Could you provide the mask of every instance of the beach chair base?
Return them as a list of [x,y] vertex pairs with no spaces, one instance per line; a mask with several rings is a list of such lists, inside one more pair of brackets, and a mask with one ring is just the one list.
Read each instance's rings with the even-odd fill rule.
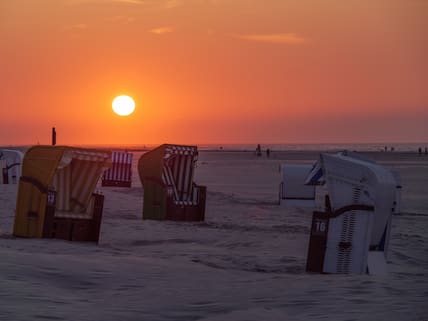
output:
[[310,237],[307,260],[306,271],[309,272],[322,273],[324,264],[325,255],[327,244],[327,240],[329,223],[329,219],[325,212],[314,211],[313,214],[312,220]]
[[[374,210],[374,206],[359,204],[352,204],[332,211],[328,204],[326,212],[314,211],[313,213],[306,269],[307,272],[325,273],[367,273],[367,254],[369,247],[369,228],[371,225],[371,217]],[[347,213],[355,213],[358,218],[351,225],[350,230],[343,230],[343,222],[337,221],[339,218],[343,218]],[[343,237],[346,241],[341,240]]]
[[204,221],[205,217],[206,190],[206,186],[198,186],[199,192],[198,202],[197,205],[179,205],[174,202],[172,197],[168,197],[166,200],[165,212],[163,212],[163,206],[160,206],[160,204],[153,204],[150,206],[145,206],[143,213],[143,219],[165,220],[180,221]]
[[104,196],[100,194],[93,194],[94,198],[94,203],[93,214],[91,219],[55,217],[55,208],[52,206],[47,206],[45,216],[45,220],[43,230],[43,238],[53,238],[71,241],[87,242],[94,242],[98,243],[99,239],[100,230],[104,200]]
[[205,217],[205,213],[204,206],[202,206],[199,204],[195,206],[187,206],[171,205],[167,206],[167,211],[166,220],[181,221],[204,221]]
[[101,185],[104,187],[131,187],[131,181],[126,181],[108,180],[102,180],[102,181]]

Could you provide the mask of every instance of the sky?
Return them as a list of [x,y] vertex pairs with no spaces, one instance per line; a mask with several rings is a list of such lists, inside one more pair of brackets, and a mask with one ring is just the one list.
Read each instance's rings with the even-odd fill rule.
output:
[[[428,142],[428,1],[419,0],[117,0],[0,0],[0,145],[50,144],[51,127],[56,126],[58,144],[82,145],[99,144],[149,144],[172,143],[189,144],[248,143],[335,143]],[[126,118],[112,112],[111,101],[121,93],[133,97],[136,103],[136,111]]]

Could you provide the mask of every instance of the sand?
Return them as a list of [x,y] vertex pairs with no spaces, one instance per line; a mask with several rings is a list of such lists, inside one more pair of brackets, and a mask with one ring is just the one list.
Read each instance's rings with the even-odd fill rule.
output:
[[286,162],[309,163],[317,158],[317,152],[291,152],[273,153],[270,159],[258,158],[251,153],[239,152],[201,152],[196,175],[197,182],[208,186],[206,221],[202,223],[142,221],[142,189],[136,170],[136,162],[141,153],[135,153],[133,188],[99,188],[106,196],[104,214],[99,245],[42,239],[22,239],[12,237],[13,220],[17,185],[0,185],[0,320],[249,320],[398,320],[421,321],[428,319],[428,157],[407,153],[369,153],[371,157],[400,171],[403,184],[402,213],[394,216],[388,260],[388,274],[384,277],[365,275],[321,275],[304,273],[312,211],[300,208],[292,209],[278,206],[279,164]]

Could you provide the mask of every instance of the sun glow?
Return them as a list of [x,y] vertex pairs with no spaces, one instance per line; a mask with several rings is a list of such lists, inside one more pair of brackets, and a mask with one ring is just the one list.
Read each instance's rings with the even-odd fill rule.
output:
[[127,116],[133,113],[135,109],[135,102],[130,96],[122,95],[115,98],[112,103],[112,108],[115,113],[121,116]]

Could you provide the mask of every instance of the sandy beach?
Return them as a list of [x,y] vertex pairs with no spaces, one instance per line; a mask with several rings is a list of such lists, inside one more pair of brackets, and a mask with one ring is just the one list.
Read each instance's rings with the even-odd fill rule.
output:
[[428,156],[396,152],[371,152],[366,155],[385,165],[398,170],[402,179],[402,213],[394,215],[388,257],[388,274],[384,277],[365,275],[322,275],[305,273],[305,267],[312,210],[300,208],[285,208],[278,205],[279,165],[283,163],[312,163],[318,158],[318,152],[273,152],[270,158],[255,156],[252,152],[200,151],[195,182],[207,186],[208,191],[205,223],[165,222],[142,220],[143,191],[136,169],[136,165],[141,152],[134,153],[133,188],[99,187],[105,196],[104,211],[99,245],[44,239],[26,239],[13,237],[12,232],[17,185],[0,185],[0,320],[202,320],[206,321],[235,320],[257,321],[272,320],[396,320],[427,321],[428,272]]

